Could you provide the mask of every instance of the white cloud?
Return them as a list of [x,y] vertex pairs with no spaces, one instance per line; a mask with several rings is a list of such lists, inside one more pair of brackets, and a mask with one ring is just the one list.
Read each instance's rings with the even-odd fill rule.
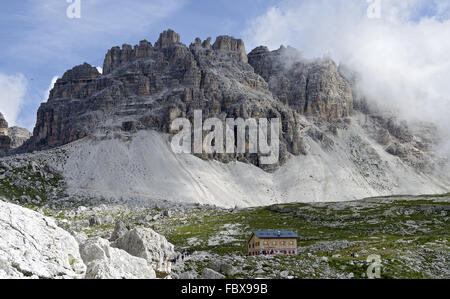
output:
[[368,19],[367,14],[368,2],[360,0],[306,0],[302,1],[284,0],[280,5],[272,7],[263,15],[249,22],[249,27],[243,34],[250,46],[267,45],[272,49],[277,48],[282,44],[296,47],[309,58],[328,54],[337,61],[344,63],[362,75],[361,88],[368,98],[398,112],[406,119],[416,119],[434,122],[446,133],[450,133],[450,85],[447,80],[450,76],[450,62],[449,58],[450,48],[450,5],[445,5],[440,0],[382,0],[381,19]]
[[4,116],[8,122],[10,126],[16,125],[17,118],[22,104],[23,104],[26,91],[27,87],[27,80],[23,74],[11,75],[0,74],[0,111]]
[[60,76],[54,76],[52,79],[50,84],[49,87],[45,93],[44,98],[45,103],[48,100],[50,93],[59,77]]

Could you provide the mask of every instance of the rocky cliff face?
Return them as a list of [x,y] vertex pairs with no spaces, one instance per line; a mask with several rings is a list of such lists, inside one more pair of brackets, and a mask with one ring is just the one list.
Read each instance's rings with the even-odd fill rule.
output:
[[0,156],[4,155],[4,154],[8,153],[9,150],[11,145],[11,140],[8,135],[8,124],[3,115],[0,112]]
[[10,137],[11,141],[11,148],[14,149],[19,147],[23,145],[27,140],[31,138],[32,135],[27,129],[16,126],[8,128],[8,136]]
[[258,47],[251,52],[248,56],[249,62],[254,68],[256,73],[262,76],[269,85],[270,90],[279,100],[287,105],[297,112],[309,116],[318,116],[332,121],[351,116],[353,109],[353,100],[352,91],[349,84],[339,73],[336,65],[331,59],[320,59],[313,61],[306,61],[296,49],[282,47],[278,50],[270,52],[266,47]]
[[32,135],[28,130],[16,126],[9,128],[7,122],[2,114],[0,112],[0,156],[6,155],[12,150],[17,148],[23,145]]
[[386,152],[402,159],[418,169],[432,169],[431,157],[427,152],[431,147],[430,133],[423,137],[416,136],[393,118],[374,113],[354,88],[356,76],[328,59],[306,60],[296,49],[282,47],[275,51],[270,51],[265,47],[258,47],[247,55],[243,41],[229,36],[219,36],[213,44],[210,38],[203,41],[198,38],[188,47],[180,42],[180,36],[172,30],[162,32],[154,45],[144,40],[134,47],[127,45],[110,49],[106,54],[102,74],[94,67],[86,63],[66,72],[56,83],[47,103],[43,103],[38,112],[37,121],[32,137],[19,151],[27,151],[43,149],[64,145],[87,136],[113,138],[130,134],[140,130],[154,130],[164,133],[170,133],[170,124],[175,118],[185,117],[193,121],[194,110],[202,110],[204,119],[214,117],[224,120],[228,118],[281,118],[280,163],[269,167],[260,165],[260,154],[229,155],[225,154],[198,155],[205,159],[214,159],[224,162],[237,160],[253,164],[268,170],[285,163],[291,155],[307,154],[304,138],[309,137],[328,148],[333,149],[331,141],[340,128],[347,126],[355,109],[370,118],[363,127],[367,135],[385,148]]
[[[178,117],[186,117],[193,120],[194,110],[202,110],[204,119],[212,117],[224,118],[281,118],[283,123],[281,147],[281,163],[287,158],[289,152],[296,155],[301,152],[302,143],[299,134],[301,127],[298,113],[280,101],[272,94],[266,81],[254,71],[253,67],[248,63],[244,43],[240,40],[227,36],[218,37],[213,45],[209,39],[202,41],[198,39],[188,47],[180,42],[179,35],[170,30],[162,33],[154,46],[145,40],[133,48],[129,45],[111,48],[106,55],[102,75],[93,67],[87,64],[75,67],[57,81],[48,101],[40,106],[33,136],[23,149],[32,150],[53,147],[65,144],[95,133],[110,134],[114,132],[132,131],[144,129],[154,129],[167,134],[172,120]],[[213,155],[213,157],[225,161],[236,159],[258,165],[258,155],[247,154],[235,156]]]
[[[180,36],[171,29],[162,33],[154,46],[145,40],[135,46],[127,45],[110,49],[106,54],[102,74],[88,64],[78,66],[67,72],[57,81],[48,101],[40,106],[33,136],[23,149],[32,150],[59,146],[93,134],[112,135],[123,132],[145,129],[153,129],[168,134],[172,119],[183,117],[193,120],[194,110],[202,110],[204,119],[212,117],[224,118],[280,118],[282,122],[282,134],[280,149],[281,163],[285,162],[289,154],[297,155],[303,152],[301,134],[300,114],[336,119],[348,116],[352,111],[352,100],[349,86],[337,72],[333,61],[323,61],[298,64],[281,72],[275,58],[282,53],[255,50],[247,57],[243,41],[229,36],[219,36],[212,45],[210,38],[202,42],[198,37],[189,47],[180,42]],[[202,155],[203,158],[215,158],[225,162],[235,159],[259,165],[258,155],[218,155]],[[284,79],[286,84],[276,86],[275,79]],[[293,87],[299,79],[302,84]]]

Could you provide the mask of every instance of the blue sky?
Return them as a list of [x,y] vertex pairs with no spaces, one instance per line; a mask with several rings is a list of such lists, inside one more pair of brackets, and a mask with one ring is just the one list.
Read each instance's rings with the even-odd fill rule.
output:
[[[1,0],[0,5],[0,45],[2,52],[0,59],[0,112],[4,113],[10,123],[33,129],[38,106],[46,100],[51,81],[56,76],[62,76],[65,71],[84,62],[97,66],[102,66],[105,53],[110,47],[127,43],[134,45],[144,38],[155,43],[161,31],[170,28],[180,33],[182,42],[189,45],[196,37],[205,38],[226,34],[245,39],[248,52],[254,47],[263,44],[275,49],[281,44],[295,46],[304,52],[306,56],[320,56],[328,54],[338,61],[346,61],[372,80],[375,73],[380,79],[377,85],[367,87],[367,92],[378,91],[381,85],[386,99],[405,92],[397,87],[402,86],[419,94],[430,95],[430,101],[450,94],[448,84],[439,78],[450,76],[450,65],[442,63],[450,52],[450,0],[381,0],[383,16],[380,20],[368,20],[365,11],[368,5],[367,0],[126,0],[81,0],[81,19],[68,19],[66,9],[70,4],[65,0]],[[443,101],[435,108],[440,111],[448,111],[448,101]],[[420,49],[432,49],[432,55],[419,51],[410,51],[411,46]],[[424,67],[430,68],[425,77],[422,73]],[[405,104],[399,100],[398,106]]]
[[[265,0],[134,0],[129,1],[115,0],[81,0],[81,19],[69,19],[66,15],[66,9],[70,4],[63,0],[20,0],[1,0],[0,5],[0,44],[2,51],[0,58],[0,73],[7,76],[25,75],[21,83],[26,82],[26,91],[16,118],[16,108],[7,108],[12,111],[7,116],[11,122],[31,129],[34,125],[37,109],[45,97],[53,76],[61,76],[66,70],[85,61],[93,65],[102,66],[105,53],[110,47],[126,43],[135,44],[144,38],[155,43],[159,33],[170,27],[180,34],[183,42],[189,44],[198,36],[203,38],[226,34],[240,37],[247,20],[262,13],[277,1]],[[3,105],[7,105],[8,98],[2,96]]]

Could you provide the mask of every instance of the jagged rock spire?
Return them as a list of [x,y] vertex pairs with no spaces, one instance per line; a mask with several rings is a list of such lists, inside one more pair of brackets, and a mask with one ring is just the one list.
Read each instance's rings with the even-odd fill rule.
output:
[[176,44],[180,43],[180,35],[174,31],[170,29],[168,29],[160,34],[159,38],[155,45],[155,48],[159,48],[160,49],[172,46]]
[[68,71],[63,75],[62,80],[66,81],[77,80],[89,80],[94,79],[100,76],[101,75],[97,69],[97,68],[87,63],[83,64],[75,67]]
[[236,39],[230,36],[219,36],[216,40],[212,47],[214,50],[218,50],[231,51],[238,52],[240,55],[241,61],[246,62],[248,62],[247,53],[246,55],[245,45],[242,39]]

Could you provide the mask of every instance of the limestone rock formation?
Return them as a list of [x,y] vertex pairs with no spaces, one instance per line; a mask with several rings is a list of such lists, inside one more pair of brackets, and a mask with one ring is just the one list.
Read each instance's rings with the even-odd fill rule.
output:
[[211,47],[215,50],[229,51],[236,52],[239,54],[239,60],[244,62],[248,62],[248,59],[245,47],[243,40],[239,39],[236,39],[230,36],[219,36]]
[[[203,41],[198,37],[189,47],[180,42],[180,36],[171,29],[161,33],[154,46],[145,40],[135,46],[127,45],[110,49],[105,57],[102,75],[94,67],[85,63],[68,71],[56,83],[47,102],[41,105],[32,137],[17,152],[38,150],[60,146],[88,136],[105,139],[129,136],[141,130],[155,130],[162,133],[171,133],[170,124],[177,117],[187,117],[193,124],[194,110],[202,110],[204,119],[215,117],[223,121],[227,118],[280,118],[281,122],[279,163],[271,166],[260,165],[261,154],[198,154],[203,159],[215,159],[226,163],[236,161],[250,163],[267,170],[273,170],[287,162],[290,157],[309,153],[304,139],[308,136],[330,150],[333,146],[330,135],[335,136],[356,110],[366,115],[373,115],[361,97],[353,87],[356,77],[329,59],[306,60],[296,49],[282,47],[274,52],[265,47],[258,47],[247,55],[243,41],[229,36],[219,36],[213,44],[210,38]],[[424,153],[416,159],[415,150],[422,152],[429,147],[426,138],[416,138],[394,122],[376,117],[370,117],[377,130],[367,127],[371,137],[384,146],[389,154],[400,157],[415,167],[430,161]]]
[[3,115],[0,112],[0,156],[8,154],[11,150],[19,147],[23,145],[27,140],[31,138],[32,134],[26,129],[15,126],[13,127],[8,127],[8,124]]
[[282,47],[278,50],[270,52],[266,47],[258,47],[251,52],[248,56],[249,62],[254,68],[256,73],[260,74],[265,80],[269,84],[269,88],[278,99],[299,113],[311,116],[318,116],[332,121],[338,119],[349,117],[353,111],[353,97],[351,88],[348,82],[340,75],[337,65],[330,59],[320,59],[308,61],[302,57],[300,52],[293,48],[288,48]]
[[0,229],[1,233],[0,242],[0,278],[40,278],[44,279],[59,278],[76,278],[84,275],[85,267],[79,253],[79,247],[77,241],[67,232],[58,227],[53,219],[48,218],[38,213],[0,200]]
[[115,227],[110,239],[110,241],[115,241],[128,233],[128,229],[126,225],[122,222],[120,221],[115,224]]
[[171,272],[171,264],[170,260],[175,256],[174,246],[167,241],[165,237],[148,228],[135,228],[114,242],[112,246],[124,250],[130,254],[137,257],[143,258],[151,264],[156,271],[168,274]]
[[3,115],[3,114],[0,113],[0,156],[4,155],[9,152],[9,150],[11,146],[11,140],[9,136],[8,135],[8,124]]
[[155,44],[155,48],[160,49],[168,48],[180,43],[180,38],[179,34],[170,29],[160,34],[160,36],[158,40]]
[[122,250],[110,247],[109,241],[99,238],[95,238],[85,241],[80,247],[80,253],[87,268],[85,279],[152,279],[156,278],[155,272],[149,265],[145,259],[133,256]]
[[19,147],[23,145],[27,140],[31,138],[32,135],[27,129],[16,126],[8,128],[8,134],[11,140],[11,148],[14,149]]
[[[249,65],[243,41],[227,36],[219,36],[211,46],[211,38],[202,42],[198,37],[189,47],[180,42],[180,36],[171,30],[162,33],[154,46],[146,40],[133,47],[127,45],[110,49],[106,55],[102,74],[86,63],[69,71],[56,83],[47,103],[43,103],[38,112],[37,122],[32,137],[21,150],[26,151],[56,147],[89,136],[111,136],[146,129],[153,129],[163,133],[170,133],[170,124],[174,118],[185,117],[193,121],[194,110],[202,110],[204,119],[214,117],[224,120],[228,118],[280,118],[282,122],[280,152],[280,164],[286,162],[290,154],[297,155],[305,152],[300,134],[302,127],[300,119],[302,113],[317,116],[336,118],[348,116],[351,112],[351,96],[347,92],[348,85],[336,72],[334,63],[327,61],[310,64],[297,63],[295,68],[288,69],[292,73],[282,77],[291,85],[288,101],[282,91],[284,87],[277,90],[269,80],[278,76],[276,72],[272,74],[275,64],[268,64],[269,78],[257,67],[254,52]],[[210,155],[202,154],[201,158],[212,158],[227,162],[237,160],[260,166],[259,154],[232,155],[214,154]],[[306,76],[300,90],[293,86],[299,76]],[[277,53],[263,57],[265,61]]]
[[202,279],[225,279],[225,276],[213,270],[208,268],[204,268],[202,272]]

